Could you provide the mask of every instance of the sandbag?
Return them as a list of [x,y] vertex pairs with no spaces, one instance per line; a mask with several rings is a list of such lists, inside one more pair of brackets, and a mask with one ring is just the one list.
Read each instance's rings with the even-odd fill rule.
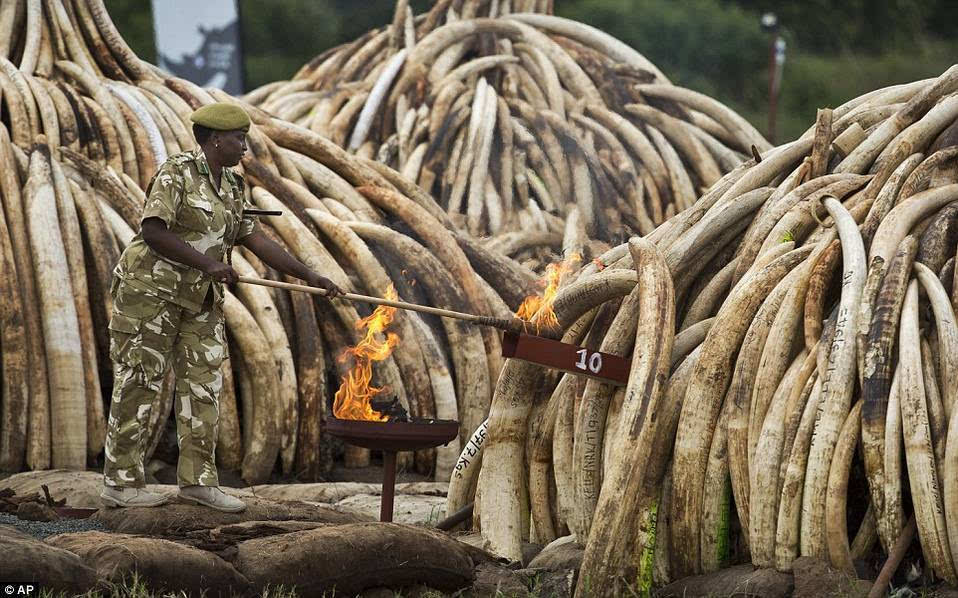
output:
[[92,531],[54,536],[47,540],[48,544],[69,551],[94,568],[101,579],[115,583],[122,583],[135,573],[151,590],[185,591],[188,595],[200,588],[206,589],[207,595],[225,596],[246,591],[250,583],[227,562],[214,554],[185,545],[161,539]]
[[[446,498],[442,496],[414,495],[397,494],[394,499],[393,522],[433,526],[446,517]],[[381,496],[377,495],[362,494],[347,497],[336,503],[335,508],[343,512],[353,513],[360,515],[367,513],[379,513],[381,504]]]
[[0,525],[0,580],[8,581],[27,582],[34,581],[42,584],[43,589],[59,592],[83,593],[93,588],[97,583],[97,573],[93,568],[89,567],[74,553],[45,543],[6,525]]
[[294,520],[341,524],[370,520],[359,515],[339,512],[325,507],[294,501],[274,501],[255,497],[243,499],[247,506],[245,511],[238,513],[225,513],[201,506],[175,502],[160,507],[144,508],[100,509],[93,517],[113,532],[173,537],[182,536],[189,532],[248,521],[281,521]]
[[230,562],[234,559],[236,552],[236,545],[242,542],[253,539],[329,526],[334,524],[300,521],[249,521],[236,524],[222,526],[211,529],[198,530],[188,533],[186,538],[182,542],[199,549],[215,553]]
[[558,571],[573,569],[578,570],[583,559],[584,547],[575,541],[575,536],[565,536],[554,541],[545,547],[529,564],[529,568],[544,569]]
[[655,595],[664,598],[680,598],[707,597],[719,595],[744,595],[771,598],[777,596],[791,596],[794,583],[791,575],[771,569],[757,569],[747,564],[720,570],[713,573],[689,577],[675,582],[657,591]]
[[329,483],[288,484],[273,484],[252,486],[251,490],[258,496],[276,500],[294,500],[327,503],[334,503],[345,498],[359,494],[371,494],[379,492],[380,488],[379,484],[353,482],[331,482]]
[[467,547],[438,532],[395,523],[358,523],[279,535],[247,541],[238,545],[234,566],[249,579],[257,593],[268,585],[295,586],[297,595],[307,598],[334,591],[339,595],[354,595],[368,588],[385,587],[392,588],[420,584],[443,591],[451,592],[472,584],[474,564]]
[[[255,496],[279,500],[292,500],[309,501],[325,503],[336,503],[344,499],[358,495],[379,495],[381,491],[381,484],[373,483],[349,482],[323,482],[319,483],[287,484],[272,484],[252,486],[250,489]],[[416,495],[445,496],[448,488],[448,482],[413,482],[409,483],[396,483],[395,490],[396,495]]]
[[102,474],[88,471],[41,470],[17,473],[6,478],[0,483],[0,487],[8,487],[15,491],[17,495],[28,495],[42,491],[41,486],[46,484],[52,496],[55,500],[66,499],[68,505],[73,507],[94,508],[102,506],[98,495],[102,491],[103,483]]

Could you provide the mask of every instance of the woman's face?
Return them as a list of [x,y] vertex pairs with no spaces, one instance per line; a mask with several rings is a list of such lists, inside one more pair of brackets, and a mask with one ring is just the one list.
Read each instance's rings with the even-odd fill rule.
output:
[[224,166],[231,167],[238,164],[247,150],[246,132],[242,130],[233,130],[231,131],[215,131],[212,135],[210,140],[213,150],[216,154],[219,162]]

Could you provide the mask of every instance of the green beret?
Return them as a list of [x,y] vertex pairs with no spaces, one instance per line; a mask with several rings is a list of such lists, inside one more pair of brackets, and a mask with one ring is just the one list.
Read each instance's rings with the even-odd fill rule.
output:
[[251,122],[247,113],[241,108],[234,104],[221,102],[206,105],[193,112],[190,118],[193,123],[215,130],[227,131],[240,129],[249,130]]

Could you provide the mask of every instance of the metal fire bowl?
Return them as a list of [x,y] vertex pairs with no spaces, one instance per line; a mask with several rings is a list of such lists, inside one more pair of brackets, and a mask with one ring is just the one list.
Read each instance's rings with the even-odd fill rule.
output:
[[326,423],[326,431],[350,444],[364,448],[391,451],[412,451],[441,446],[459,437],[459,422],[452,420],[435,420],[431,422],[381,422],[354,420],[347,420],[330,417]]

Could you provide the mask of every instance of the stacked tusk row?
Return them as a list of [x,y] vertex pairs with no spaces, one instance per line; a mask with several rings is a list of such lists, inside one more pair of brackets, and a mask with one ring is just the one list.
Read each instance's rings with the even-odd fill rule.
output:
[[[111,378],[108,333],[112,268],[137,228],[148,182],[167,156],[195,147],[188,120],[192,110],[211,101],[238,101],[169,76],[138,59],[122,41],[100,0],[13,0],[0,3],[0,183],[4,217],[0,223],[2,390],[0,402],[0,469],[83,468],[102,452]],[[454,230],[448,217],[426,193],[387,166],[347,153],[316,133],[244,104],[254,121],[242,167],[257,208],[284,211],[282,216],[262,219],[262,229],[302,261],[349,291],[381,296],[392,283],[404,300],[506,318],[535,287],[534,273]],[[230,353],[222,396],[218,456],[221,467],[240,470],[249,483],[263,482],[275,469],[314,480],[333,463],[319,430],[325,403],[350,365],[337,360],[343,349],[359,341],[356,306],[243,284],[228,295],[225,306]],[[497,333],[460,322],[403,312],[394,323],[403,347],[376,369],[377,385],[385,385],[418,417],[460,420],[471,431],[484,420],[501,364]],[[447,447],[407,456],[409,465],[444,480],[456,462],[459,442]],[[169,383],[148,427],[150,454],[164,432],[174,396]],[[241,275],[279,278],[243,248],[235,250],[232,265]],[[369,454],[348,452],[360,464]]]
[[[577,595],[615,595],[622,581],[647,585],[717,569],[735,559],[787,571],[798,556],[816,556],[852,573],[854,560],[873,551],[888,552],[914,516],[925,562],[939,577],[958,584],[958,477],[957,364],[958,65],[937,78],[881,89],[819,114],[815,126],[795,142],[772,148],[739,116],[713,100],[671,85],[649,61],[604,33],[552,16],[550,1],[442,0],[418,18],[399,0],[393,24],[316,58],[291,81],[270,84],[239,100],[167,75],[136,58],[115,30],[101,0],[12,0],[0,4],[0,354],[0,469],[82,468],[102,451],[106,392],[112,383],[107,333],[112,266],[138,226],[146,184],[166,156],[195,147],[187,121],[191,110],[215,100],[239,102],[254,119],[243,169],[257,208],[284,212],[261,227],[297,257],[345,289],[379,296],[392,283],[403,300],[506,319],[532,290],[542,247],[588,257],[582,269],[564,276],[553,306],[563,341],[632,359],[631,376],[624,388],[501,358],[496,332],[414,313],[398,312],[394,325],[403,343],[375,373],[416,416],[461,420],[469,459],[457,461],[458,445],[412,455],[408,464],[450,480],[448,513],[475,501],[475,520],[493,551],[519,561],[525,539],[544,543],[572,534],[586,547]],[[331,462],[318,427],[328,397],[346,368],[337,355],[359,340],[354,305],[243,285],[225,300],[230,354],[221,402],[219,462],[258,484],[278,469],[314,480]],[[151,451],[164,430],[173,398],[169,383],[148,429]],[[232,258],[240,275],[279,278],[242,248]]]
[[246,101],[325,136],[353,153],[391,166],[432,194],[454,223],[475,236],[491,236],[490,247],[524,261],[536,269],[577,235],[595,256],[602,252],[600,241],[619,243],[631,234],[647,234],[666,219],[692,205],[699,194],[751,154],[751,147],[764,152],[771,146],[742,117],[715,100],[669,83],[665,76],[637,51],[597,29],[549,14],[551,3],[475,0],[437,2],[428,13],[414,18],[406,0],[398,1],[393,23],[315,58],[290,81],[269,84],[245,96]]
[[646,235],[617,247],[569,278],[553,303],[566,341],[632,359],[631,377],[625,389],[507,359],[495,391],[478,467],[465,468],[451,479],[449,512],[475,498],[475,519],[493,551],[518,560],[523,539],[544,543],[572,533],[586,549],[576,595],[616,595],[620,582],[660,583],[718,569],[733,560],[787,571],[798,556],[818,557],[854,575],[853,561],[871,552],[888,553],[913,514],[925,563],[940,578],[956,585],[958,546],[958,422],[955,418],[958,281],[955,272],[958,226],[958,66],[954,66],[938,78],[877,90],[832,110],[820,110],[816,125],[798,140],[762,153],[717,181],[695,204]]

